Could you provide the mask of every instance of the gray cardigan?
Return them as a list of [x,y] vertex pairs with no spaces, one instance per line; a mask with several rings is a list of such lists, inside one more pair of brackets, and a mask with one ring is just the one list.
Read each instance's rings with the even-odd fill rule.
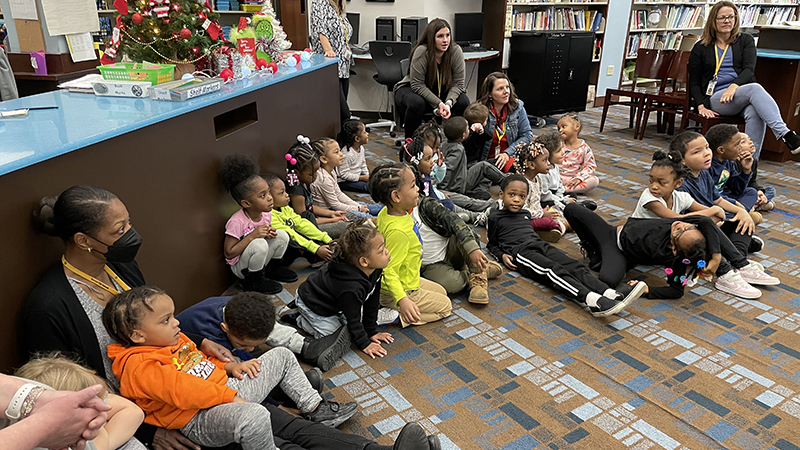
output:
[[17,88],[13,72],[4,50],[0,47],[0,101],[4,101],[18,98]]
[[461,47],[456,44],[451,44],[453,47],[452,62],[453,78],[452,85],[443,101],[426,85],[427,65],[427,46],[423,45],[418,47],[411,60],[409,66],[409,73],[395,86],[395,90],[410,85],[413,92],[423,97],[429,105],[434,108],[438,107],[439,103],[445,101],[450,100],[454,104],[462,93],[466,93],[465,74],[465,65],[463,53]]

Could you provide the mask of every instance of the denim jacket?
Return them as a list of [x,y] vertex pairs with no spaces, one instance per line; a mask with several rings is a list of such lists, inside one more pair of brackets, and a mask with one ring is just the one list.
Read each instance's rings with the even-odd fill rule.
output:
[[[518,107],[514,110],[509,112],[506,122],[506,129],[507,139],[509,144],[506,152],[509,156],[513,156],[515,152],[515,146],[521,142],[528,143],[532,140],[533,134],[527,114],[525,110],[523,101],[518,98]],[[494,132],[496,119],[490,111],[486,127],[484,132]],[[490,151],[491,145],[491,139],[484,146],[481,160],[486,160]]]

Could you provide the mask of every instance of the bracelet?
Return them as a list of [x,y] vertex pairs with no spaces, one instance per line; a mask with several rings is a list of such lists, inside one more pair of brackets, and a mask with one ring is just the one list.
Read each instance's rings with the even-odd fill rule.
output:
[[43,387],[35,386],[27,396],[23,402],[21,410],[21,420],[27,417],[31,414],[38,399],[44,391]]
[[27,383],[17,390],[17,391],[9,403],[5,413],[7,418],[13,421],[19,421],[22,417],[22,410],[26,401],[37,386],[31,383]]

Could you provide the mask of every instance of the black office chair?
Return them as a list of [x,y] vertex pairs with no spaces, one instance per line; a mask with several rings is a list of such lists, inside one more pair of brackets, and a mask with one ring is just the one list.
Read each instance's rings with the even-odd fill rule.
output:
[[405,76],[407,69],[403,72],[401,61],[408,58],[410,54],[412,44],[408,42],[396,41],[369,41],[369,47],[370,53],[377,72],[373,77],[377,83],[386,86],[388,99],[386,104],[393,116],[393,120],[381,119],[377,122],[366,125],[366,130],[369,131],[374,128],[381,127],[390,127],[390,137],[395,137],[396,133],[394,131],[397,126],[396,115],[396,108],[394,107],[393,90],[394,86]]

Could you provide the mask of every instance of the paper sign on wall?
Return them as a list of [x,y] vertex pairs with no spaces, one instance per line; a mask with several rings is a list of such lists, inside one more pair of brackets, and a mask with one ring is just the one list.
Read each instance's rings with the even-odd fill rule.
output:
[[48,31],[51,36],[71,34],[77,34],[95,31],[99,31],[99,17],[95,0],[41,0],[42,7]]
[[74,63],[77,63],[83,61],[96,60],[97,58],[94,48],[93,41],[91,33],[87,32],[86,33],[67,35],[66,37],[71,57]]
[[15,19],[14,22],[16,27],[19,44],[19,51],[25,53],[33,51],[45,50],[45,44],[40,20],[25,20]]
[[10,4],[11,18],[17,19],[38,20],[38,18],[35,0],[9,0]]

